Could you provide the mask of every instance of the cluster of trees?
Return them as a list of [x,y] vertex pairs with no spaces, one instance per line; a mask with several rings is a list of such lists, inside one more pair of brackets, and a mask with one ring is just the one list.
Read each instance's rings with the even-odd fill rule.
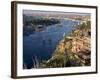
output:
[[57,19],[51,18],[52,19],[43,18],[38,16],[34,17],[36,16],[28,16],[24,15],[23,18],[23,24],[27,26],[28,25],[32,25],[30,24],[37,25],[46,25],[46,26],[59,23],[61,22]]
[[66,56],[65,54],[59,55],[60,53],[59,52],[57,53],[58,55],[57,55],[51,59],[47,64],[46,62],[46,67],[52,67],[50,68],[61,67],[66,67],[77,66],[81,66],[82,65],[80,61],[80,59],[77,55],[76,56],[74,52],[73,54],[70,50]]
[[91,28],[91,21],[88,21],[84,22],[81,24],[76,27],[81,30],[85,29],[86,30]]
[[75,37],[79,36],[78,37],[91,36],[91,29],[90,31],[91,27],[91,21],[88,21],[84,22],[76,26],[76,30],[73,30],[71,34],[69,35],[74,37],[77,36]]

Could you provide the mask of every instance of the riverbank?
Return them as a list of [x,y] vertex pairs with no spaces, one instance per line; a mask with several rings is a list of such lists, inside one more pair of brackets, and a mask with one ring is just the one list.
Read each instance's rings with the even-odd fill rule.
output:
[[84,23],[78,26],[77,26],[76,30],[72,31],[68,36],[64,36],[64,38],[60,41],[53,54],[52,53],[52,57],[46,62],[46,67],[52,67],[50,68],[57,67],[68,67],[83,66],[90,66],[91,64],[91,59],[90,54],[91,56],[91,50],[90,52],[91,46],[90,48],[91,44],[90,45],[91,41],[91,34],[89,22],[85,23]]

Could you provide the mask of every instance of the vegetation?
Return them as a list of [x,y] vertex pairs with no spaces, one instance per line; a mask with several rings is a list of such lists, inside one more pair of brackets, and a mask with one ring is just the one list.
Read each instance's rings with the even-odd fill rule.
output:
[[77,26],[77,29],[81,30],[85,29],[86,30],[91,28],[91,22],[89,21],[85,22],[83,22],[83,23]]
[[25,14],[23,18],[24,24],[25,25],[27,25],[25,26],[33,24],[34,25],[46,25],[46,26],[59,23],[61,22],[57,19],[55,19],[51,18],[53,19],[39,17],[29,16],[25,16]]

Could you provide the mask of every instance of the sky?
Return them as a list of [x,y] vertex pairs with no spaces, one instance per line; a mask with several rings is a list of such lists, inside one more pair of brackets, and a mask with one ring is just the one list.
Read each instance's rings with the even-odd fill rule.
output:
[[32,10],[23,10],[23,14],[27,15],[36,16],[47,16],[45,15],[54,16],[52,17],[57,16],[67,17],[70,16],[90,16],[90,13],[84,13],[70,12],[64,12],[50,11],[46,11]]

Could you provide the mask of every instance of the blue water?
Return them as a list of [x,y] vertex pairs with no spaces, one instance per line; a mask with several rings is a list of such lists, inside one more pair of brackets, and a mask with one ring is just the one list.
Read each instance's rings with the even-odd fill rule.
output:
[[64,35],[68,35],[71,31],[75,29],[76,28],[72,25],[77,25],[78,23],[78,21],[74,21],[61,19],[60,22],[61,20],[62,27],[57,27],[57,25],[47,26],[46,29],[42,30],[44,31],[33,32],[35,33],[28,35],[30,36],[24,36],[23,39],[23,60],[25,64],[26,64],[28,69],[32,68],[33,67],[33,63],[32,59],[35,55],[40,61],[43,60],[48,60],[52,55],[52,54],[54,51],[56,47],[59,42],[63,37]]

